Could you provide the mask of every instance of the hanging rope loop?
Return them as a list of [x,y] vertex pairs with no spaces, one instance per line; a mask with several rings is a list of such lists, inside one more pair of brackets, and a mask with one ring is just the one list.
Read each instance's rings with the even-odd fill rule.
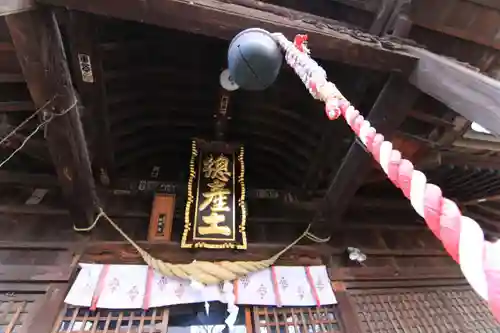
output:
[[152,256],[142,248],[132,239],[106,214],[102,208],[98,208],[99,212],[91,226],[87,228],[78,228],[74,225],[74,230],[88,232],[95,228],[99,220],[103,218],[130,244],[137,250],[146,264],[161,274],[168,277],[175,277],[183,279],[192,279],[206,285],[216,284],[221,282],[234,280],[244,276],[250,273],[262,270],[271,266],[286,252],[303,239],[307,238],[316,243],[323,243],[328,242],[330,238],[321,239],[309,232],[311,224],[307,228],[297,239],[269,259],[258,261],[222,261],[218,262],[198,261],[194,261],[188,264],[174,264],[162,261]]

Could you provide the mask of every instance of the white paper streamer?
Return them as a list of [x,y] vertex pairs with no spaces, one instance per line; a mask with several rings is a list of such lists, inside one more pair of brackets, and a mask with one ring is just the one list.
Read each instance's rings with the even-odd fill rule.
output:
[[227,311],[230,314],[226,317],[225,322],[228,327],[229,332],[232,332],[239,312],[239,308],[235,304],[234,286],[233,286],[232,282],[225,281],[222,289],[225,300],[228,305]]

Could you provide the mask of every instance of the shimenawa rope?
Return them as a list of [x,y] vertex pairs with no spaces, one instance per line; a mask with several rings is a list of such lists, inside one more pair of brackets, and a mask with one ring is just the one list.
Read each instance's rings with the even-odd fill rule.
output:
[[350,103],[341,93],[333,83],[327,80],[326,72],[310,56],[306,44],[308,35],[297,35],[292,43],[284,35],[277,33],[272,35],[285,53],[285,60],[297,74],[313,97],[325,103],[325,112],[330,120],[334,120],[342,116],[368,151],[380,165],[390,181],[403,192],[404,196],[408,198],[416,212],[423,218],[428,226],[452,257],[460,266],[463,274],[471,286],[483,299],[487,300],[494,316],[500,320],[500,241],[493,242],[487,241],[481,228],[477,222],[470,218],[462,215],[457,205],[452,201],[444,197],[440,188],[434,184],[428,183],[425,175],[416,169],[410,161],[403,158],[401,152],[393,148],[392,143],[384,138]]
[[265,269],[271,266],[276,262],[278,258],[304,238],[307,238],[314,242],[319,243],[327,242],[330,238],[322,239],[314,235],[309,232],[311,225],[309,225],[302,235],[283,249],[268,259],[257,261],[221,261],[217,262],[199,261],[194,261],[188,264],[174,264],[163,261],[153,257],[143,249],[122,230],[100,207],[99,213],[91,226],[87,228],[82,229],[74,227],[75,231],[90,231],[96,226],[101,217],[105,219],[136,249],[143,259],[146,264],[161,274],[168,277],[175,277],[183,279],[192,279],[197,281],[206,285],[215,284],[225,281],[232,281],[250,273]]

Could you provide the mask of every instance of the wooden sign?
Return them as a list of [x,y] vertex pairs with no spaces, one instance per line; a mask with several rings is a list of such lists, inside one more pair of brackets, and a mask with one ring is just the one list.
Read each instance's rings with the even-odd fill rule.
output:
[[184,229],[181,244],[182,248],[247,249],[246,226],[247,212],[245,198],[244,161],[244,152],[243,147],[236,147],[220,143],[207,143],[199,140],[193,142],[189,177]]
[[170,241],[171,239],[173,220],[175,212],[175,195],[173,194],[157,193],[155,196],[151,213],[148,231],[148,241]]

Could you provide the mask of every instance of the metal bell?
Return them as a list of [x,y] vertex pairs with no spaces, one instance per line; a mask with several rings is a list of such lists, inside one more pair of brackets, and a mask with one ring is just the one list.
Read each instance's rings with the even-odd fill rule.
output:
[[234,37],[230,44],[228,52],[228,68],[232,79],[241,89],[256,91],[265,89],[275,82],[281,68],[283,56],[279,47],[269,32],[262,29],[252,28],[243,31]]

